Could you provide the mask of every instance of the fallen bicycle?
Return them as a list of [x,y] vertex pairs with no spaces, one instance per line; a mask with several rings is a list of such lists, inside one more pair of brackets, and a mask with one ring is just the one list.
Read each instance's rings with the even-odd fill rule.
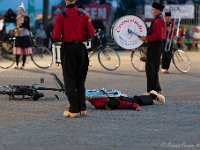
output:
[[[31,99],[35,101],[36,101],[40,98],[44,97],[44,93],[43,95],[42,91],[52,91],[63,92],[64,94],[64,85],[60,80],[55,74],[51,74],[54,78],[57,83],[58,83],[59,87],[60,88],[52,88],[42,87],[38,87],[37,84],[34,84],[30,86],[28,85],[16,85],[0,86],[0,95],[8,95],[10,100],[14,100]],[[86,98],[103,97],[118,97],[122,94],[121,93],[119,90],[109,89],[101,88],[103,89],[100,89],[86,90]],[[59,96],[55,95],[58,100],[59,100]]]

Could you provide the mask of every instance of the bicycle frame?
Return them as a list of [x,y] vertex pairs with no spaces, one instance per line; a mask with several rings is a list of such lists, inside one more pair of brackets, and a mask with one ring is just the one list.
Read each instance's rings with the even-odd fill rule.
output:
[[[60,87],[58,88],[57,88],[37,87],[36,84],[30,85],[32,86],[26,85],[16,85],[0,86],[4,90],[0,90],[0,94],[4,95],[8,95],[10,100],[14,100],[31,99],[31,98],[35,101],[42,97],[44,97],[44,94],[40,92],[46,90],[61,92],[64,92],[64,85],[61,81],[54,73],[51,74]],[[111,89],[107,89],[104,88],[100,89],[86,90],[86,98],[90,98],[105,97],[118,97],[122,94],[121,93],[119,90]],[[59,98],[56,94],[55,96],[59,101]]]
[[[98,50],[102,50],[103,46],[102,41],[102,36],[100,35],[100,31],[98,31],[95,35],[95,37],[97,45],[93,48],[91,52],[89,52],[89,58],[91,58],[94,54],[95,53],[100,51]],[[92,41],[91,40],[91,42],[92,42]]]
[[103,41],[103,37],[106,35],[104,35],[99,32],[97,32],[95,36],[94,43],[96,44],[94,48],[93,48],[91,52],[88,53],[90,59],[94,54],[94,53],[98,52],[97,53],[98,60],[101,66],[105,69],[109,71],[113,71],[117,69],[120,65],[120,59],[119,55],[115,50],[108,46],[104,46]]
[[8,95],[10,100],[18,100],[27,99],[31,99],[31,98],[36,101],[37,100],[42,97],[44,97],[44,94],[41,92],[39,91],[49,90],[51,91],[64,92],[64,85],[56,75],[52,73],[53,74],[51,74],[60,87],[61,88],[53,88],[41,87],[37,87],[36,84],[30,85],[32,86],[26,85],[12,85],[4,86],[0,86],[3,90],[0,90],[0,94],[4,95]]

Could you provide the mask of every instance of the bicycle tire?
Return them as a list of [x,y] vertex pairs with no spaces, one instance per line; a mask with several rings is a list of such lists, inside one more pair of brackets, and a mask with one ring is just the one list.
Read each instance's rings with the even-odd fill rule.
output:
[[104,47],[106,48],[101,48],[98,53],[98,60],[102,67],[106,69],[106,70],[113,71],[117,69],[120,65],[120,59],[119,55],[115,50],[110,47]]
[[180,50],[176,50],[173,54],[173,55],[172,59],[173,63],[178,70],[179,71],[182,73],[188,73],[191,69],[191,61],[189,57],[188,57],[184,51],[179,49]]
[[32,49],[32,53],[31,58],[34,64],[38,67],[44,69],[46,69],[52,66],[53,60],[52,52],[47,48],[43,46],[40,46]]
[[143,51],[144,47],[140,47],[132,51],[131,56],[131,63],[134,69],[140,72],[144,72],[145,71],[145,67],[146,55]]
[[13,48],[12,44],[11,44],[7,42],[3,43],[1,43],[0,50],[0,68],[5,69],[7,69],[13,66],[15,62],[15,59],[13,55],[13,51],[12,48]]

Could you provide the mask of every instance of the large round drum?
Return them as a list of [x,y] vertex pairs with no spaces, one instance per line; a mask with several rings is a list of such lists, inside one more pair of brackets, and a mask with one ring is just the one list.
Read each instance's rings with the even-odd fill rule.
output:
[[113,25],[111,31],[112,36],[115,42],[122,48],[127,50],[131,50],[137,48],[143,44],[143,40],[142,42],[139,37],[142,36],[146,36],[147,34],[147,29],[145,24],[143,21],[143,20],[136,16],[132,15],[126,15],[116,20]]

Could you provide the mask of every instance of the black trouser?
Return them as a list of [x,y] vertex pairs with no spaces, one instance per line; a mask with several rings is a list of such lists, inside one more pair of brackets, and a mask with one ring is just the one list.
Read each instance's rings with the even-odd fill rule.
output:
[[143,95],[139,96],[134,96],[133,98],[121,96],[118,98],[109,98],[109,99],[106,103],[109,108],[114,109],[118,109],[120,104],[119,100],[124,101],[122,102],[136,103],[141,106],[152,105],[154,104],[153,99],[155,99],[155,97],[153,97],[150,95]]
[[[173,45],[172,44],[169,50],[169,51],[166,52],[165,48],[163,48],[162,57],[162,69],[167,69],[168,70],[170,66],[172,55],[172,49]],[[166,44],[166,40],[164,43],[164,46]],[[168,47],[170,45],[165,46]]]
[[148,92],[152,91],[150,90],[161,91],[161,89],[159,81],[159,77],[158,73],[159,71],[160,59],[163,47],[163,41],[153,41],[155,42],[150,42],[147,51],[146,65],[145,67],[146,71],[147,83],[147,92]]
[[82,43],[63,43],[61,47],[61,62],[65,87],[65,92],[68,98],[70,104],[69,111],[70,112],[75,113],[86,110],[85,95],[85,82],[88,69],[89,61],[87,52],[84,44]]
[[141,106],[152,105],[154,104],[153,99],[155,99],[155,97],[153,97],[150,95],[142,95],[138,96],[136,94],[133,98],[127,97],[122,97],[124,96],[119,97],[122,98],[120,99],[126,102],[135,103],[136,103]]

